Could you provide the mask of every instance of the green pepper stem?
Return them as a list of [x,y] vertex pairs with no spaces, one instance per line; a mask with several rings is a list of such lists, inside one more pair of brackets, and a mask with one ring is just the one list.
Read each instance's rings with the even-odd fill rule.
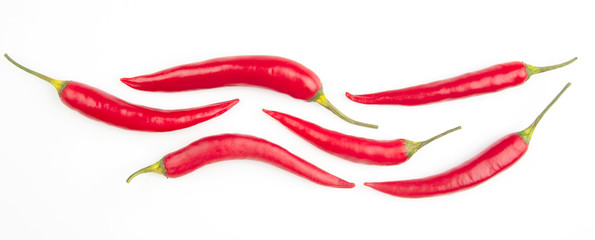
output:
[[347,122],[357,125],[376,129],[378,128],[378,126],[374,124],[365,123],[358,121],[354,120],[350,118],[344,114],[333,105],[330,102],[326,97],[322,91],[322,87],[309,102],[310,101],[314,101],[318,103],[332,112],[339,117]]
[[545,114],[553,105],[566,90],[569,86],[570,87],[571,83],[570,82],[565,85],[565,86],[558,94],[539,115],[530,126],[523,130],[517,133],[525,142],[525,143],[529,144],[530,141],[533,133],[537,125]]
[[53,85],[60,94],[62,90],[65,86],[66,86],[69,81],[56,80],[45,75],[30,69],[18,63],[11,58],[5,53],[4,56],[6,59],[19,68]]
[[575,58],[560,64],[550,66],[540,67],[533,66],[525,63],[527,74],[527,79],[529,79],[532,75],[540,73],[545,72],[559,68],[563,67],[570,64],[578,59],[576,56]]
[[457,130],[461,129],[461,126],[459,126],[448,130],[433,137],[424,141],[419,142],[415,142],[407,140],[406,139],[404,143],[406,147],[406,154],[409,158],[414,154],[420,149],[431,142],[448,134]]
[[151,172],[158,173],[164,175],[165,175],[167,171],[164,166],[163,160],[165,159],[163,157],[162,159],[155,163],[151,165],[141,169],[135,172],[130,176],[127,178],[126,182],[128,183],[135,177],[141,174]]

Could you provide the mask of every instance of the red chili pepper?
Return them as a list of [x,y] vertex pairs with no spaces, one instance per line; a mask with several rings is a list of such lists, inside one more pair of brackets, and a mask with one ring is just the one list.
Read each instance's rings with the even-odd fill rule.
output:
[[232,134],[219,135],[202,138],[177,151],[170,153],[154,164],[139,170],[130,176],[126,181],[129,182],[138,175],[143,173],[152,172],[162,174],[167,177],[179,177],[189,173],[205,165],[221,161],[235,159],[250,159],[262,161],[283,169],[322,185],[341,188],[353,188],[354,184],[339,178],[325,171],[302,159],[279,146],[263,139],[248,135]]
[[447,100],[456,99],[487,93],[499,91],[509,87],[520,85],[529,79],[532,75],[548,71],[562,67],[574,62],[577,58],[576,57],[568,61],[557,65],[542,67],[537,67],[520,62],[513,62],[496,65],[485,69],[469,73],[452,78],[433,82],[421,85],[400,89],[362,95],[352,95],[346,91],[346,96],[353,101],[365,104],[385,104],[408,105],[419,105]]
[[381,165],[394,165],[402,163],[409,159],[415,153],[424,146],[436,139],[461,128],[460,126],[449,130],[427,140],[419,142],[415,142],[403,139],[387,140],[375,140],[352,136],[323,128],[317,125],[287,114],[263,109],[263,111],[280,122],[292,131],[319,148],[342,158],[358,163]]
[[544,115],[570,85],[569,82],[563,89],[529,127],[519,132],[510,134],[500,139],[485,150],[470,160],[448,171],[432,176],[419,179],[395,181],[383,182],[367,182],[365,185],[386,193],[396,196],[412,198],[426,197],[449,193],[470,188],[488,180],[509,167],[519,160],[526,152],[534,130],[538,123]]
[[51,78],[27,68],[14,61],[6,53],[4,56],[17,67],[48,82],[54,86],[58,92],[60,98],[65,105],[75,110],[88,117],[95,119],[120,127],[133,130],[162,132],[175,130],[185,128],[213,118],[222,114],[235,105],[239,100],[237,99],[194,108],[174,110],[165,110],[146,107],[129,103],[96,88],[80,83],[73,81],[62,81]]
[[317,102],[347,122],[358,125],[377,129],[377,125],[369,124],[356,121],[346,116],[330,103],[323,93],[321,82],[319,78],[313,71],[294,61],[276,56],[234,56],[213,59],[174,67],[151,74],[129,78],[121,78],[122,82],[133,88],[146,91],[177,91],[212,88],[224,86],[245,85],[251,85],[265,87],[291,96],[298,99]]

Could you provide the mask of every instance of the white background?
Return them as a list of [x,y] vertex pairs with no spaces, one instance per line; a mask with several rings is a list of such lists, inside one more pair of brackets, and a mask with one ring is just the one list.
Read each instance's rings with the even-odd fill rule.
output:
[[[133,103],[168,109],[193,107],[240,97],[240,103],[222,116],[186,129],[165,133],[127,131],[89,119],[64,106],[51,86],[0,59],[1,95],[0,144],[0,239],[447,239],[595,239],[593,124],[595,47],[593,8],[584,1],[409,1],[401,3],[390,1],[297,1],[289,4],[278,1],[136,1],[3,1],[0,5],[0,48],[22,64],[57,79],[82,81]],[[121,83],[118,78],[144,74],[181,64],[217,57],[248,54],[278,55],[296,60],[316,72],[322,80],[327,97],[353,119],[380,124],[378,131],[345,123],[315,103],[307,103],[267,89],[251,87],[232,87],[176,93],[153,93],[134,90]],[[270,140],[331,173],[358,184],[354,189],[338,189],[321,186],[266,164],[253,161],[228,161],[207,166],[181,178],[171,179],[155,174],[143,174],[127,185],[124,180],[131,173],[200,138],[221,133],[250,134]],[[401,199],[364,187],[362,182],[419,178],[447,170],[474,156],[500,137],[526,128],[568,81],[574,84],[539,124],[527,153],[515,166],[478,187],[454,194],[424,199]],[[347,100],[343,92],[364,93],[400,88],[450,77],[508,61],[523,61],[536,66],[556,64],[577,56],[580,60],[562,69],[534,76],[523,85],[494,94],[417,107],[361,105]],[[377,139],[403,138],[420,141],[460,124],[464,128],[425,147],[405,164],[385,167],[354,164],[315,148],[260,111],[264,108],[281,111],[343,133]]]

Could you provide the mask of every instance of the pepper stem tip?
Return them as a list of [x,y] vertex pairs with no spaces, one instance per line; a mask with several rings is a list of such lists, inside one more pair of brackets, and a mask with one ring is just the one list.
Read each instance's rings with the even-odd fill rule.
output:
[[330,102],[326,97],[322,91],[322,87],[309,102],[310,101],[314,101],[318,103],[329,110],[342,119],[347,122],[360,126],[372,128],[377,129],[378,125],[366,123],[354,120],[344,114],[333,105]]
[[420,149],[431,142],[448,134],[457,130],[459,130],[463,127],[459,126],[454,128],[453,128],[439,134],[424,141],[418,142],[416,142],[405,140],[406,150],[406,154],[409,158],[414,154]]
[[15,61],[5,53],[4,57],[14,65],[23,70],[53,85],[60,94],[62,90],[66,85],[67,85],[69,81],[64,81],[51,78],[45,75],[30,69],[22,65]]
[[566,90],[572,85],[569,81],[565,86],[539,115],[530,126],[523,130],[516,133],[525,141],[528,145],[530,141],[533,133],[537,125],[545,114],[553,105]]
[[540,73],[545,72],[559,68],[566,66],[572,63],[578,59],[579,58],[575,57],[574,58],[563,63],[562,63],[555,65],[548,66],[542,67],[533,66],[525,63],[527,74],[528,74],[527,79],[529,79],[532,75]]
[[158,173],[164,175],[166,174],[166,170],[163,163],[164,158],[162,158],[162,159],[155,163],[151,165],[141,169],[135,172],[127,178],[126,182],[129,183],[132,179],[141,174],[151,172]]

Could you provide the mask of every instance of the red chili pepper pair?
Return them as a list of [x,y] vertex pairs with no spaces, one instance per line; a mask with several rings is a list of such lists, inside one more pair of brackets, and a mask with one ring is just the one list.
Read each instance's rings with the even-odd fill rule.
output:
[[[345,115],[330,103],[324,94],[319,77],[313,72],[297,62],[284,58],[272,56],[238,56],[219,58],[175,67],[152,74],[130,78],[121,78],[122,82],[136,89],[150,91],[179,91],[237,85],[253,85],[269,88],[289,95],[295,98],[319,103],[347,122],[358,125],[373,128],[378,128],[378,126],[353,120]],[[117,126],[134,130],[155,131],[170,131],[190,126],[209,119],[221,114],[237,103],[237,99],[200,108],[179,110],[167,110],[153,109],[128,103],[102,91],[77,82],[56,80],[22,66],[5,54],[6,58],[16,66],[50,83],[55,86],[63,102],[68,106],[88,116]]]
[[[369,182],[364,185],[392,195],[404,197],[425,197],[454,192],[475,186],[489,179],[510,166],[520,159],[526,151],[534,129],[545,113],[571,84],[569,82],[565,87],[531,125],[526,129],[517,133],[510,134],[502,138],[474,158],[446,172],[420,179],[384,182]],[[562,67],[573,62],[578,58],[574,58],[566,62],[556,65],[545,67],[537,67],[519,62],[512,62],[493,66],[485,69],[448,79],[402,89],[362,95],[354,95],[346,93],[347,97],[356,102],[367,104],[419,105],[453,99],[457,99],[480,94],[499,91],[504,89],[522,84],[533,75]]]
[[419,179],[395,181],[383,182],[368,182],[364,184],[375,189],[395,196],[404,197],[415,198],[432,196],[460,191],[477,185],[488,180],[517,162],[526,152],[533,133],[537,125],[543,116],[571,84],[569,82],[562,90],[541,113],[531,125],[522,131],[504,136],[482,152],[471,159],[454,168],[442,173],[424,178]]

